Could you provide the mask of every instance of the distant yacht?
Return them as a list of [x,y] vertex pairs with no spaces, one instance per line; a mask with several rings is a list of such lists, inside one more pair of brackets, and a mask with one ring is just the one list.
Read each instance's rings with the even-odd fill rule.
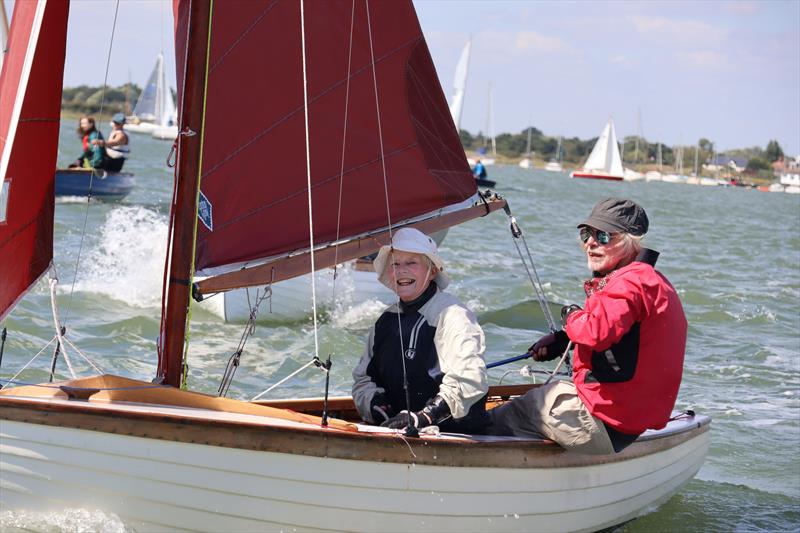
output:
[[624,174],[619,148],[617,141],[613,120],[610,118],[582,169],[574,171],[569,175],[573,178],[601,179],[617,181],[622,181]]
[[526,169],[532,169],[533,167],[532,160],[531,143],[532,129],[534,129],[530,126],[528,127],[527,140],[526,157],[522,159],[519,163],[519,167]]
[[561,163],[562,155],[562,136],[559,136],[557,144],[556,152],[555,157],[545,164],[544,170],[554,172],[563,172],[563,168]]
[[129,132],[151,134],[159,130],[165,129],[176,132],[172,136],[172,141],[177,135],[177,112],[167,80],[163,54],[159,53],[156,63],[145,87],[140,95],[132,115],[128,120],[124,130]]

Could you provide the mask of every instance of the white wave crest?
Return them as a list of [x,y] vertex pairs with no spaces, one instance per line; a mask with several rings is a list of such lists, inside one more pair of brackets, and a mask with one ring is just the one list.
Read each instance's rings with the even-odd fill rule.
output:
[[77,277],[76,290],[103,294],[135,306],[144,307],[160,305],[164,263],[166,251],[167,221],[163,216],[142,207],[119,207],[109,212],[105,222],[100,229],[100,237],[95,247],[88,251]]

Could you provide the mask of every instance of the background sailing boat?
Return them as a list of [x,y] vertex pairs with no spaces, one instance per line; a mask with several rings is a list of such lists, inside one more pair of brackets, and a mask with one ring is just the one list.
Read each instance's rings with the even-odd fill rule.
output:
[[[173,128],[177,122],[177,113],[175,105],[167,79],[163,54],[159,53],[153,69],[144,88],[140,94],[133,111],[133,115],[129,117],[125,129],[130,132],[151,134],[160,128]],[[174,128],[172,139],[177,135],[177,128]]]
[[623,180],[624,171],[616,136],[613,120],[611,118],[606,125],[582,169],[573,171],[569,177],[578,178],[601,179],[619,181]]

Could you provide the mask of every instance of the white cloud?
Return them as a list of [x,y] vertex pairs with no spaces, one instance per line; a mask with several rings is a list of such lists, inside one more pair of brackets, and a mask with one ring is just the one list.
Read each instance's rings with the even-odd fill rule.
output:
[[533,31],[524,31],[516,34],[514,38],[515,49],[522,52],[543,53],[550,53],[571,52],[572,48],[560,38],[547,36]]
[[690,68],[705,70],[719,70],[728,67],[728,59],[725,54],[711,50],[696,50],[694,51],[676,53],[676,57],[680,63]]
[[697,20],[684,20],[653,16],[631,15],[625,18],[637,33],[648,39],[662,42],[666,44],[683,47],[710,46],[722,44],[727,36],[727,31]]
[[761,7],[758,2],[752,1],[735,1],[733,2],[727,2],[723,3],[723,9],[727,12],[739,15],[753,15],[761,11]]

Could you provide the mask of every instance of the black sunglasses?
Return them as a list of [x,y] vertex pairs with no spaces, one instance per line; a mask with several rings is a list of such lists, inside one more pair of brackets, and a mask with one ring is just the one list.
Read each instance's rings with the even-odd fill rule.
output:
[[611,240],[615,234],[610,233],[585,226],[580,228],[579,236],[582,242],[586,243],[590,237],[594,237],[597,242],[602,245],[607,245]]

